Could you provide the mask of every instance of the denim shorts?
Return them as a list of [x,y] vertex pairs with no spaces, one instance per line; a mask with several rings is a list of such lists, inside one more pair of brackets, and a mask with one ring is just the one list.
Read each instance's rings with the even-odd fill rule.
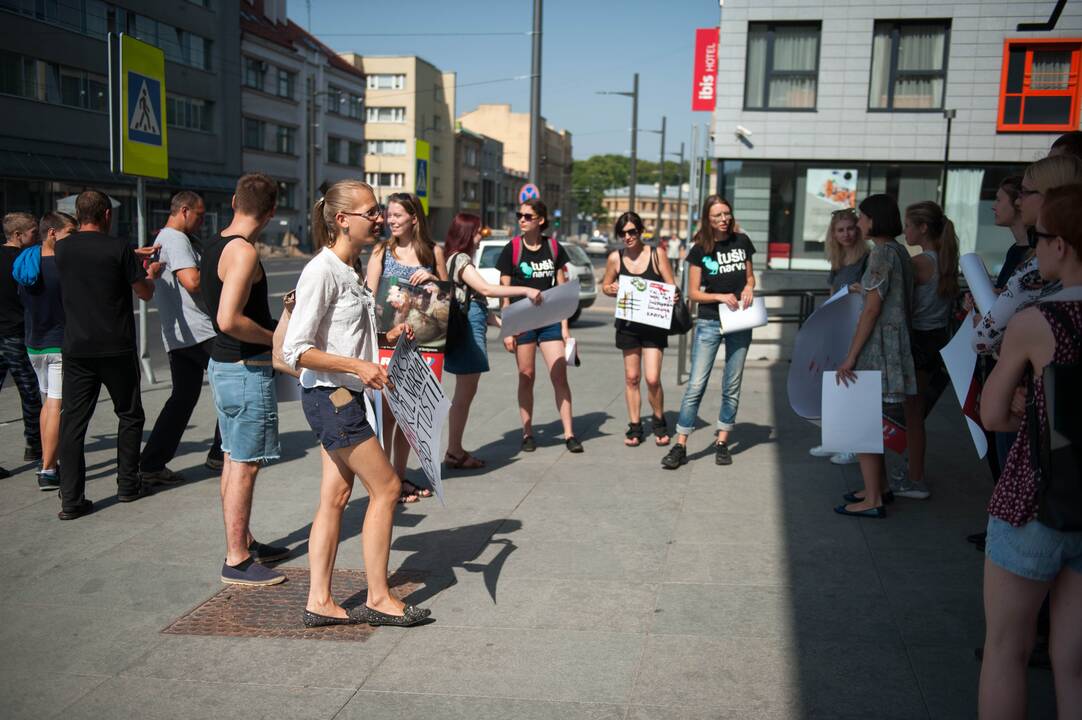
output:
[[468,315],[470,333],[466,336],[450,339],[446,348],[444,362],[444,370],[457,375],[473,374],[488,372],[490,368],[487,352],[486,337],[488,311],[484,302],[474,301],[469,304]]
[[559,341],[563,339],[561,323],[554,323],[554,324],[524,332],[516,336],[516,340],[519,345],[526,344],[541,343],[551,341]]
[[1049,582],[1055,579],[1064,567],[1082,575],[1082,532],[1063,532],[1047,527],[1035,519],[1018,528],[996,517],[989,517],[986,542],[986,556],[991,561],[1014,575],[1042,582]]
[[239,462],[265,462],[280,458],[277,403],[273,368],[269,365],[247,365],[240,363],[223,363],[210,359],[207,371],[214,398],[222,441],[222,451],[230,455],[231,460]]
[[303,388],[301,402],[304,414],[321,445],[328,451],[355,446],[375,436],[372,427],[368,422],[363,391],[350,391],[353,401],[341,408],[336,408],[329,396],[339,388],[318,386],[310,388]]

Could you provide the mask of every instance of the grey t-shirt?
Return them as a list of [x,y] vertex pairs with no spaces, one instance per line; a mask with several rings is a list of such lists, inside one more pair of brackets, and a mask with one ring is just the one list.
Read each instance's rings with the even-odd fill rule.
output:
[[160,259],[165,265],[162,275],[156,281],[154,299],[158,308],[163,342],[168,352],[195,345],[215,337],[215,331],[210,318],[196,303],[192,296],[178,281],[175,273],[186,268],[199,268],[199,261],[187,236],[181,231],[165,227],[159,233],[154,243],[161,246]]

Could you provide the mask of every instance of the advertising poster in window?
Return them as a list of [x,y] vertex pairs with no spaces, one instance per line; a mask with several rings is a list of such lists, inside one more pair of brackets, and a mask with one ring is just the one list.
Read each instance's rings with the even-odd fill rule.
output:
[[806,193],[803,223],[803,242],[824,242],[829,225],[832,213],[839,210],[856,207],[856,199],[858,172],[853,169],[808,169],[806,176]]

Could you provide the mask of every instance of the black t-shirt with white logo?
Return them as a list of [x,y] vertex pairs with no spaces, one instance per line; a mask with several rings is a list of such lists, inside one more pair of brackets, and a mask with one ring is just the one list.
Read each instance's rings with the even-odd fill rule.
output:
[[[552,253],[552,240],[542,236],[540,248],[532,252],[523,240],[521,243],[521,251],[518,264],[514,263],[513,241],[508,243],[503,249],[497,261],[496,266],[502,276],[510,276],[510,285],[531,287],[543,291],[556,285],[556,273],[570,261],[564,248],[558,244],[556,258]],[[523,298],[511,298],[512,302]]]
[[[686,257],[689,265],[701,267],[700,288],[709,293],[740,295],[747,283],[747,265],[755,251],[753,244],[745,234],[733,234],[727,240],[716,242],[713,251],[710,255],[705,254],[701,245],[695,244]],[[719,320],[718,303],[699,303],[698,315],[701,319]]]

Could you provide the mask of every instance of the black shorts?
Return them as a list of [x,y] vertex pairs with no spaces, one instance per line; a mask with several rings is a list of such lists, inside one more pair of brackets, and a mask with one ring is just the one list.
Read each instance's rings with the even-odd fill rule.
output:
[[936,371],[942,367],[943,363],[940,351],[950,340],[949,328],[944,327],[931,330],[912,330],[910,334],[911,342],[911,349],[915,370],[931,373]]
[[655,333],[645,332],[629,332],[617,328],[615,336],[615,344],[617,349],[624,350],[631,350],[643,348],[652,348],[664,350],[668,344],[668,334],[661,331]]
[[336,408],[329,396],[339,388],[330,387],[302,388],[302,407],[304,414],[321,445],[328,451],[355,446],[375,436],[374,432],[367,419],[363,392],[350,391],[353,401],[341,408]]

